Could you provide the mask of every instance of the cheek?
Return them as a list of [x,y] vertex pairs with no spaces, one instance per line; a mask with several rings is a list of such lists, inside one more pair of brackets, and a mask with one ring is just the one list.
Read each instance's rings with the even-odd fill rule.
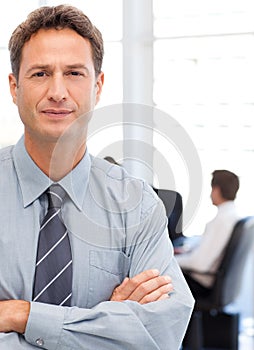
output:
[[17,102],[18,104],[23,106],[23,108],[35,110],[37,105],[42,101],[43,101],[44,95],[41,89],[32,88],[28,88],[26,87],[25,89],[21,88],[18,89],[17,98]]
[[31,96],[32,95],[28,96],[25,94],[24,95],[22,90],[18,90],[17,96],[16,98],[16,102],[19,108],[23,110],[24,109],[29,108],[30,104],[30,100]]
[[94,88],[88,87],[90,88],[84,88],[81,90],[76,91],[75,97],[72,93],[73,100],[74,99],[81,110],[84,113],[90,112],[94,107],[96,103],[97,100],[96,95],[96,89]]
[[24,121],[27,121],[32,118],[33,120],[32,116],[35,114],[36,106],[36,101],[34,97],[34,94],[31,90],[31,93],[25,93],[22,89],[18,89],[18,91],[16,97],[16,104],[18,107],[19,114],[22,121],[24,124]]

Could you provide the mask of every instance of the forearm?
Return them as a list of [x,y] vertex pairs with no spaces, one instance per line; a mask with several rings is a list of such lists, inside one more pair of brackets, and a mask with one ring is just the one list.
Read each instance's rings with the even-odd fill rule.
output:
[[[111,350],[124,348],[141,349],[143,344],[147,344],[149,349],[158,349],[152,343],[148,333],[143,328],[133,312],[124,303],[118,302],[104,302],[91,309],[86,309],[74,307],[69,308],[59,307],[54,307],[51,305],[45,305],[37,303],[32,303],[31,307],[31,311],[25,335],[26,340],[30,343],[36,345],[36,340],[41,339],[44,344],[41,348],[59,350],[73,348],[88,350],[99,349]],[[138,332],[138,340],[129,336],[134,332]],[[136,342],[140,346],[134,347],[130,347],[131,342]],[[46,321],[50,319],[50,324]]]
[[188,288],[186,283],[183,279],[181,272],[174,259],[171,259],[169,271],[175,281],[174,290],[167,299],[144,304],[134,301],[108,301],[102,302],[91,309],[73,307],[69,308],[37,303],[31,303],[31,310],[26,330],[25,337],[30,344],[36,345],[36,339],[42,339],[45,349],[64,350],[72,347],[87,350],[96,348],[106,350],[131,349],[135,350],[146,349],[175,350],[179,348],[186,330],[193,306],[193,299]]
[[31,303],[31,311],[25,335],[26,340],[30,343],[36,345],[36,340],[41,339],[44,344],[42,348],[60,350],[74,348],[87,350],[98,349],[108,350],[131,349],[139,350],[144,349],[176,350],[180,345],[191,310],[191,306],[183,301],[180,305],[175,294],[171,299],[156,302],[144,305],[132,301],[120,302],[104,302],[91,309],[83,309],[74,307],[70,308],[55,307],[51,305],[45,305],[37,303]]

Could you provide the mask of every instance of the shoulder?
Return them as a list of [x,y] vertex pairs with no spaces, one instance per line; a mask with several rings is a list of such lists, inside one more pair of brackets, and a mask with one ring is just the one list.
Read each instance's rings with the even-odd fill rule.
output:
[[237,221],[239,219],[239,215],[234,202],[232,201],[228,201],[219,206],[218,207],[218,211],[216,216],[207,225],[207,231],[211,232],[211,234],[217,233],[217,236],[221,235],[222,236],[227,236],[232,230],[234,225]]
[[116,165],[105,160],[100,158],[95,157],[90,155],[91,163],[91,171],[96,174],[102,174],[106,177],[121,181],[122,180],[128,176],[129,176],[126,170],[122,166]]
[[13,147],[15,146],[8,146],[4,148],[1,148],[0,151],[0,161],[3,161],[8,160],[13,158],[12,153]]
[[[0,167],[3,168],[8,167],[11,163],[12,166],[13,162],[13,146],[10,146],[0,149]],[[1,171],[2,174],[3,170],[3,169]]]
[[121,166],[113,164],[105,160],[91,156],[91,169],[90,186],[92,183],[94,188],[100,189],[100,195],[106,195],[108,196],[120,205],[126,206],[126,208],[133,208],[139,206],[141,210],[140,214],[145,216],[150,211],[159,204],[160,200],[150,185],[145,181],[130,174]]
[[225,202],[219,206],[218,207],[218,212],[217,214],[218,220],[229,220],[232,218],[238,217],[239,216],[238,213],[237,208],[234,201],[227,201]]
[[13,146],[8,146],[8,147],[0,149],[0,184],[1,192],[2,196],[5,191],[9,192],[10,194],[10,189],[13,185],[16,180],[15,175],[15,169],[13,155]]

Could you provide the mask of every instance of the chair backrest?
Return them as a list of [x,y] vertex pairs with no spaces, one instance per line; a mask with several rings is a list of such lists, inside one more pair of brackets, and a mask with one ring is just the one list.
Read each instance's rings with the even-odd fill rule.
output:
[[234,228],[230,239],[224,252],[224,255],[220,264],[214,285],[212,294],[213,296],[213,304],[217,309],[221,309],[235,300],[239,294],[241,286],[243,271],[249,252],[252,250],[254,242],[254,216],[250,216],[242,219],[237,222]]
[[182,228],[182,216],[183,212],[182,197],[178,192],[172,190],[162,189],[156,189],[154,188],[155,191],[164,204],[166,210],[166,214],[168,218],[168,228],[169,236],[172,242],[176,241],[178,239],[183,237]]

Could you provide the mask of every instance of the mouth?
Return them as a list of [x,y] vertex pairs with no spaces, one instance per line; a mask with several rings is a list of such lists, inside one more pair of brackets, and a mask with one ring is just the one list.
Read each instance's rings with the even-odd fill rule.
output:
[[72,110],[62,109],[55,109],[49,108],[51,109],[46,109],[42,111],[42,113],[50,118],[60,119],[68,117],[72,112]]

